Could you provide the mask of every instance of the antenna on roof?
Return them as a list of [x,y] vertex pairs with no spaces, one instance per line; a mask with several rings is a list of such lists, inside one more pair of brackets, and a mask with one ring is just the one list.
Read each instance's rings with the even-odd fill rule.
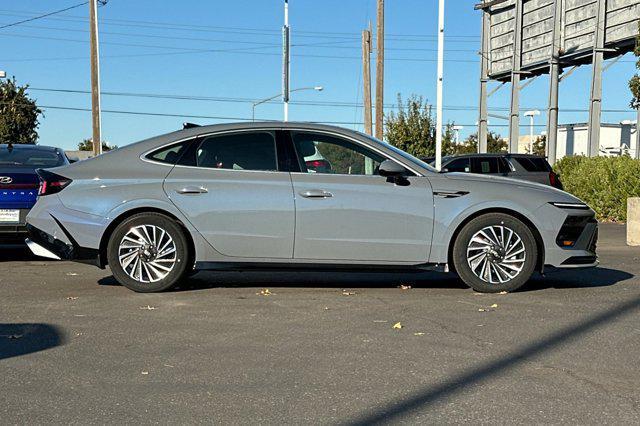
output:
[[183,125],[183,129],[187,129],[196,127],[200,127],[200,125],[198,124],[188,122],[184,122]]

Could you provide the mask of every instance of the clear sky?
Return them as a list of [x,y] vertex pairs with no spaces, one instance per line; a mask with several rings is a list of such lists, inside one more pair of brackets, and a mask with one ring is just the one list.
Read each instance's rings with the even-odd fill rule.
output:
[[[99,9],[102,77],[103,138],[113,144],[122,145],[180,128],[182,122],[211,123],[251,118],[251,101],[279,94],[281,85],[281,28],[283,21],[283,0],[112,0]],[[46,111],[40,127],[40,143],[71,149],[91,134],[90,106],[90,85],[89,62],[88,4],[54,16],[0,30],[0,68],[33,88],[30,93]],[[292,88],[321,85],[326,89],[322,92],[304,91],[292,94],[292,101],[322,105],[291,104],[290,120],[343,122],[345,127],[361,128],[362,109],[355,106],[362,101],[360,33],[371,19],[375,29],[376,0],[290,0],[290,23],[292,30]],[[398,94],[407,97],[413,93],[435,101],[436,69],[437,0],[386,0],[386,45],[385,102],[391,110]],[[465,126],[462,137],[473,131],[477,118],[478,93],[480,13],[473,9],[476,0],[446,0],[445,120]],[[636,117],[629,109],[628,79],[634,72],[633,56],[627,55],[605,72],[603,109],[615,111],[603,113],[603,121],[615,123]],[[560,123],[586,122],[588,110],[590,67],[581,67],[561,84]],[[80,3],[82,0],[8,0],[0,4],[0,23],[6,24]],[[548,79],[542,76],[522,91],[522,109],[546,107]],[[490,108],[500,115],[509,104],[508,84],[490,98]],[[278,103],[259,105],[255,116],[264,119],[282,119],[282,106]],[[109,93],[124,93],[214,98],[205,100],[163,98],[155,96],[117,96]],[[506,135],[505,121],[490,119],[491,129]],[[170,116],[131,115],[106,111],[122,111],[174,115]],[[80,111],[56,109],[50,107],[76,108]],[[543,124],[546,119],[543,113],[536,123]]]

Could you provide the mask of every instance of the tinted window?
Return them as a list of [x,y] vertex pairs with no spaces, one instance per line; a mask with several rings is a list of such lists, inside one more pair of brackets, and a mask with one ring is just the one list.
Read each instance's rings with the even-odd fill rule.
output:
[[302,132],[292,132],[294,144],[303,170],[309,173],[339,174],[352,175],[373,175],[378,173],[379,164],[386,159],[377,153],[372,152],[358,144],[336,137],[328,135]]
[[197,167],[237,170],[277,171],[276,147],[274,135],[269,132],[256,132],[254,133],[242,133],[208,137],[204,139],[195,153]]
[[0,148],[0,166],[15,166],[42,167],[47,168],[60,166],[66,164],[66,163],[62,154],[56,151],[38,149],[22,148],[14,148],[10,150],[5,147]]
[[500,173],[498,158],[494,157],[490,157],[488,158],[472,158],[471,163],[471,172],[484,174],[489,173]]
[[552,169],[544,158],[534,157],[514,157],[513,159],[524,168],[527,172],[547,172]]
[[445,167],[447,172],[470,172],[469,159],[467,158],[462,158],[460,159],[454,160],[449,163],[445,166],[444,165],[444,169]]
[[182,142],[180,143],[161,148],[153,152],[146,157],[151,160],[169,164],[176,164],[181,157],[187,146],[189,142]]
[[505,158],[499,156],[498,160],[499,172],[502,173],[508,173],[512,172],[511,168],[509,164]]

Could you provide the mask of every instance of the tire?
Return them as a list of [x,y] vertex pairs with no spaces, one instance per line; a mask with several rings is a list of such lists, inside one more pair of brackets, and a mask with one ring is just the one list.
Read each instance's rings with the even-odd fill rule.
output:
[[126,219],[116,227],[110,237],[107,247],[107,259],[114,277],[122,285],[134,291],[146,293],[153,292],[160,292],[174,287],[185,275],[190,258],[187,239],[181,227],[172,219],[162,214],[149,212],[137,214]]
[[454,243],[453,252],[453,261],[454,267],[463,282],[478,292],[494,293],[505,291],[513,291],[519,288],[529,280],[535,269],[538,257],[537,245],[531,229],[521,221],[514,217],[507,214],[497,213],[489,213],[473,219],[462,228]]

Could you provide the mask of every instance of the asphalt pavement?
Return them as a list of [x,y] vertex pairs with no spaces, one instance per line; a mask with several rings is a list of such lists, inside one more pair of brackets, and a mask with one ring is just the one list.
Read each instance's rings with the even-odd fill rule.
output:
[[80,424],[168,424],[172,423],[279,424],[463,423],[637,424],[640,417],[640,248],[625,247],[623,225],[603,225],[599,247],[601,266],[596,269],[565,271],[535,277],[524,289],[512,294],[484,295],[465,288],[456,277],[448,274],[260,273],[199,273],[175,291],[161,294],[136,294],[118,285],[107,271],[80,264],[44,261],[29,256],[23,248],[0,249],[0,424],[51,423]]

